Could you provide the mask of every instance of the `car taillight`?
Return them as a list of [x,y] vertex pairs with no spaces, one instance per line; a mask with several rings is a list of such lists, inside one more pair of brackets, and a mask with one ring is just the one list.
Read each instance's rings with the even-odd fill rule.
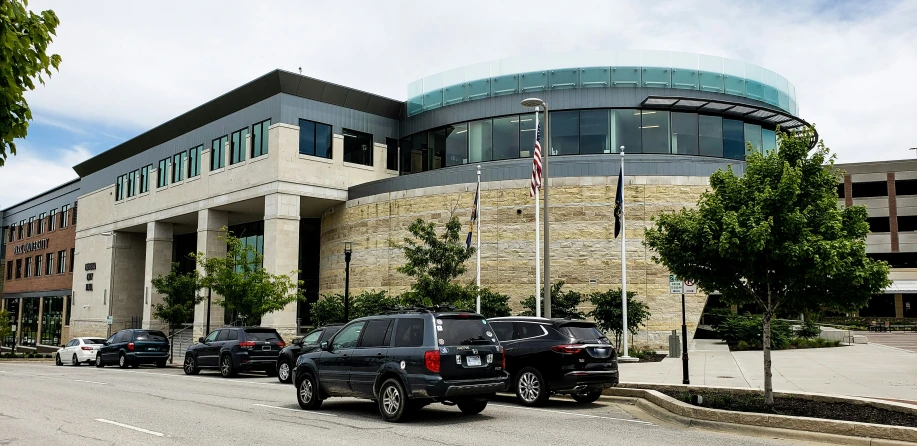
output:
[[506,370],[506,356],[505,349],[502,354],[502,370]]
[[239,343],[239,346],[243,348],[252,348],[255,346],[255,342],[253,341],[243,341]]
[[277,343],[277,346],[281,348],[284,348],[286,345],[286,343],[282,341],[281,341]]
[[93,348],[89,346],[82,346],[80,350],[89,351],[93,350]]
[[584,346],[580,345],[558,345],[551,347],[553,351],[565,354],[576,354],[582,352]]
[[436,373],[440,373],[440,364],[441,356],[439,350],[431,350],[425,352],[424,357],[424,364],[427,369],[432,372]]
[[127,348],[128,350],[133,351],[135,347],[133,342],[129,342],[131,343],[128,343]]

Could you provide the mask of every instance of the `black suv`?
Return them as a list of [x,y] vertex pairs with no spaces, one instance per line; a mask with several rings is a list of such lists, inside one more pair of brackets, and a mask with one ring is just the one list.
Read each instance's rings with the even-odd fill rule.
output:
[[292,383],[292,367],[295,363],[299,355],[319,349],[321,341],[328,341],[333,335],[339,331],[343,324],[332,324],[313,330],[302,337],[294,340],[286,347],[282,350],[277,360],[277,376],[279,381],[283,383]]
[[222,377],[230,377],[241,371],[262,370],[272,377],[276,372],[276,361],[281,350],[286,344],[276,330],[271,328],[249,327],[229,327],[215,330],[205,338],[200,338],[199,343],[189,346],[184,361],[184,372],[189,375],[198,374],[202,368],[218,368]]
[[344,326],[330,341],[322,342],[320,350],[299,356],[294,371],[297,399],[302,409],[317,409],[325,398],[336,396],[350,396],[376,400],[384,421],[401,422],[410,412],[435,402],[456,405],[466,414],[479,414],[495,392],[506,390],[508,376],[504,370],[503,350],[487,320],[478,314],[465,312],[441,312],[424,309],[410,309],[357,319]]
[[157,330],[135,329],[125,329],[117,332],[109,338],[99,350],[96,356],[95,363],[96,367],[103,367],[108,364],[118,364],[121,369],[129,366],[136,367],[143,363],[154,364],[158,367],[165,367],[169,354],[169,344],[168,339],[164,333]]
[[551,393],[570,394],[573,399],[582,403],[591,403],[599,398],[604,388],[616,386],[619,380],[616,352],[607,339],[596,327],[594,323],[580,320],[535,318],[531,317],[500,317],[489,321],[505,350],[507,357],[507,365],[517,397],[525,405],[534,406],[546,403]]

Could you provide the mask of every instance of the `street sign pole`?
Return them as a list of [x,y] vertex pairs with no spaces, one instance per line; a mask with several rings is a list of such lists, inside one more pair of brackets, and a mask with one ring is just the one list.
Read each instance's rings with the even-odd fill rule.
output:
[[683,384],[687,385],[690,384],[689,373],[689,364],[687,340],[686,313],[685,296],[684,292],[681,294],[682,304],[682,314],[683,318],[682,331],[682,351],[683,373]]

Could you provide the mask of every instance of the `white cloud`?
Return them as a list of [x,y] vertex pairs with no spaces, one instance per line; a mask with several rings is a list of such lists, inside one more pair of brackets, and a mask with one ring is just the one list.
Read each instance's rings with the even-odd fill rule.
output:
[[30,148],[26,143],[20,141],[17,145],[17,155],[8,157],[4,166],[0,170],[0,209],[4,209],[76,178],[76,174],[71,167],[87,159],[93,155],[84,145],[77,145],[67,149],[45,151],[41,153]]
[[540,52],[636,48],[696,52],[746,60],[781,74],[796,85],[802,118],[817,124],[819,133],[844,161],[906,158],[917,141],[907,129],[914,120],[917,89],[911,85],[917,59],[917,2],[747,2],[674,0],[653,2],[581,1],[570,3],[541,1],[381,2],[217,1],[95,2],[91,8],[77,2],[32,0],[33,9],[54,8],[62,22],[52,49],[63,56],[62,71],[28,97],[36,110],[122,128],[146,130],[273,69],[302,67],[304,74],[402,100],[408,83],[429,74],[487,60]]

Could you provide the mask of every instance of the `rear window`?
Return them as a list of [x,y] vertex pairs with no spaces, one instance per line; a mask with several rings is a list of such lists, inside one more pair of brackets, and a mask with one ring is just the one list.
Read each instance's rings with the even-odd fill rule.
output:
[[469,345],[492,344],[498,342],[492,328],[485,319],[478,317],[459,317],[453,318],[450,317],[437,319],[437,336],[440,340],[440,345]]
[[576,325],[567,325],[569,326],[564,326],[560,329],[563,334],[575,339],[578,341],[597,341],[601,340],[604,341],[608,339],[592,325],[584,325],[580,326]]
[[167,339],[166,335],[160,331],[152,331],[154,330],[146,331],[139,330],[134,332],[134,339],[137,341],[166,341]]
[[246,330],[246,339],[252,341],[270,342],[271,341],[281,341],[282,339],[276,331],[272,330]]
[[95,338],[93,339],[83,339],[84,344],[91,345],[95,344],[99,344],[100,345],[105,343],[107,341],[104,339],[99,339]]

